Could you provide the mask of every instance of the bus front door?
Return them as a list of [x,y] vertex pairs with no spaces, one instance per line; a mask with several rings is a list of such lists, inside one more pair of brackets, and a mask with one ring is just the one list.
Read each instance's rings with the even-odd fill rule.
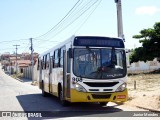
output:
[[69,56],[69,52],[66,52],[64,49],[63,55],[64,53],[63,58],[63,98],[65,99],[69,99],[70,97],[70,63],[69,65],[70,61]]

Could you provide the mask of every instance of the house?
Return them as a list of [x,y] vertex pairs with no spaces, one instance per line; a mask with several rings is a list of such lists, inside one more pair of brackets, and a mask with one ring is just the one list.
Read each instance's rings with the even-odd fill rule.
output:
[[[27,67],[31,66],[31,54],[27,52],[25,53],[19,54],[15,55],[17,54],[13,54],[7,53],[1,54],[1,62],[4,70],[5,70],[11,73],[11,74],[16,72],[16,64],[17,66],[17,72],[19,72],[23,73],[23,69]],[[38,59],[38,53],[33,53],[34,61],[35,64],[36,62],[37,57]]]
[[17,70],[21,73],[23,73],[23,69],[29,66],[31,66],[31,61],[29,60],[17,60],[17,66],[19,70]]

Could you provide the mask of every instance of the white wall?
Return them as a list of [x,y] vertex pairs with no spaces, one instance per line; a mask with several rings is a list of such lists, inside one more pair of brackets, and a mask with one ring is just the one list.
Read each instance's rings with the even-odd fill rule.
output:
[[127,68],[128,73],[144,72],[147,72],[159,69],[160,67],[160,62],[157,61],[157,59],[152,60],[154,61],[147,61],[146,63],[142,61],[136,62],[137,63],[132,63],[128,69]]
[[37,81],[37,65],[35,65],[32,73],[32,66],[30,66],[26,68],[24,68],[23,73],[23,77],[28,79],[32,79],[32,74],[33,76],[33,80],[36,81]]

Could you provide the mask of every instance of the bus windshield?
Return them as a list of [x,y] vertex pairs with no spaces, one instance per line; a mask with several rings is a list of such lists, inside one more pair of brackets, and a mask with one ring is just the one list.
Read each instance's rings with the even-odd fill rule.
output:
[[105,79],[120,78],[125,76],[126,74],[126,64],[125,51],[120,49],[108,48],[76,48],[74,49],[73,66],[73,72],[76,76],[84,78],[93,79]]

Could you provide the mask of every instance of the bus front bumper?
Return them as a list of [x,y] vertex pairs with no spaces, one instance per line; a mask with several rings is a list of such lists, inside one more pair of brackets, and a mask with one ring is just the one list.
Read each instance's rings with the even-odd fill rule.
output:
[[81,92],[76,91],[78,90],[72,89],[71,90],[71,97],[70,102],[123,102],[127,101],[128,97],[128,92],[127,87],[125,90],[121,92],[105,93],[99,92],[101,93],[97,93]]

